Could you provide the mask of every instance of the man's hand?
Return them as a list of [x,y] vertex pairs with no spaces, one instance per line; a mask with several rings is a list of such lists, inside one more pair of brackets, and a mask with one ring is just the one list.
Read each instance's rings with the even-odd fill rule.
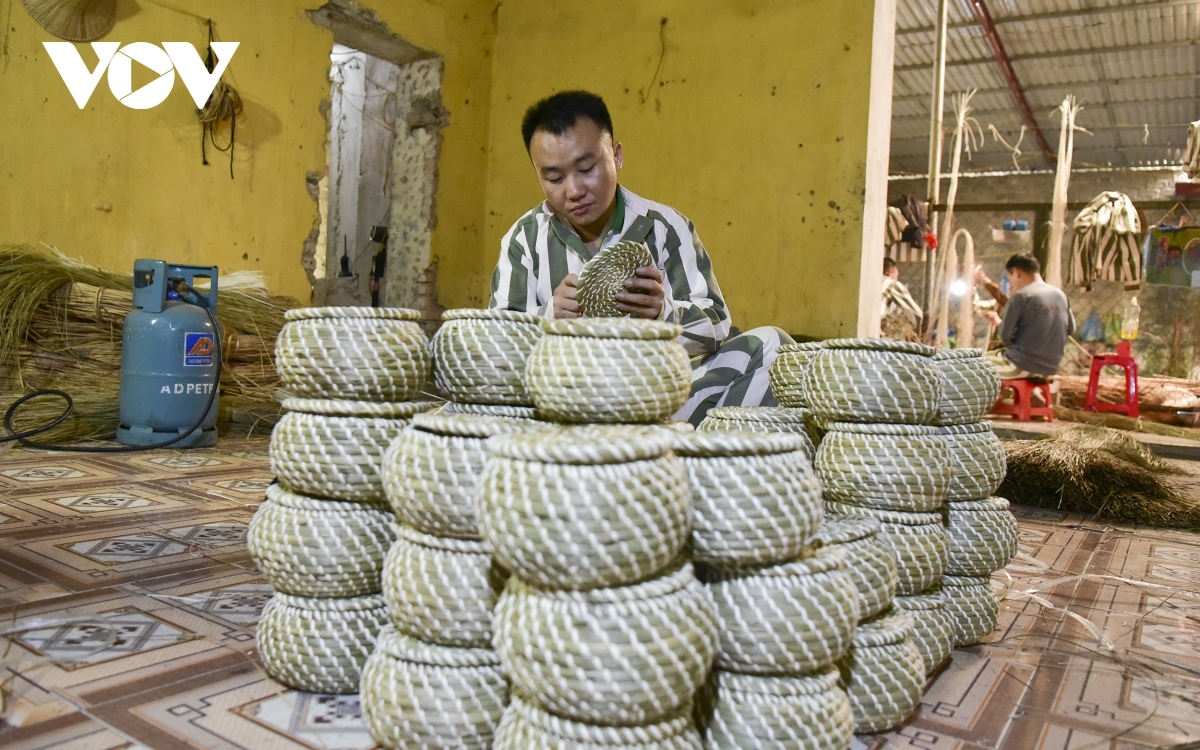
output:
[[557,319],[581,317],[580,307],[577,301],[577,292],[578,276],[574,274],[568,274],[554,291],[552,302],[553,317]]
[[1002,325],[1002,318],[994,310],[985,310],[980,313],[982,317],[994,326],[998,326]]
[[635,277],[625,282],[626,291],[616,295],[618,310],[645,319],[657,319],[662,312],[665,301],[665,294],[662,283],[663,279],[661,272],[654,266],[644,266],[637,269]]
[[974,269],[974,276],[976,283],[980,284],[980,285],[992,283],[992,281],[983,270],[982,264],[977,264]]

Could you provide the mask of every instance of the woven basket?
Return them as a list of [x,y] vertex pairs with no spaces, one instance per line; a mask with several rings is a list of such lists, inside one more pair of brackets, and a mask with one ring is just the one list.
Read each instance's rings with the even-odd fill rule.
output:
[[691,563],[680,565],[661,577],[630,586],[575,592],[535,589],[512,576],[494,612],[495,644],[511,682],[544,709],[563,717],[586,722],[620,725],[646,724],[685,710],[710,669],[717,647],[716,614],[711,595],[694,575]]
[[583,318],[568,320],[542,320],[545,336],[538,343],[528,361],[525,373],[525,382],[541,417],[555,421],[575,423],[654,423],[671,416],[685,405],[691,386],[691,369],[686,351],[677,340],[682,330],[679,326],[656,321],[615,318]]
[[383,747],[397,750],[413,748],[460,748],[464,750],[489,750],[507,700],[508,688],[496,653],[490,649],[450,648],[428,644],[401,634],[389,625],[379,634],[378,645],[363,669],[361,703],[371,735]]
[[307,598],[277,593],[268,602],[257,626],[256,637],[259,656],[267,673],[278,682],[303,691],[330,694],[358,694],[361,670],[375,647],[377,635],[387,623],[386,604],[381,596],[329,599]]
[[776,358],[769,369],[769,380],[773,394],[782,406],[796,408],[806,406],[803,390],[803,376],[809,362],[824,345],[819,342],[806,342],[780,345],[777,350]]
[[989,577],[964,577],[947,575],[943,578],[940,594],[945,603],[946,609],[954,623],[954,646],[959,647],[971,645],[988,635],[998,626],[999,603],[993,591]]
[[806,410],[781,407],[717,407],[710,410],[697,428],[698,431],[733,431],[771,433],[795,433],[803,439],[803,450],[807,459],[812,462],[816,452],[815,444],[811,438],[805,418],[807,414]]
[[627,316],[618,307],[617,295],[628,291],[625,286],[626,281],[635,277],[638,267],[654,266],[654,260],[648,248],[640,242],[623,240],[598,251],[580,270],[577,281],[577,300],[582,316],[593,318],[605,317],[618,318]]
[[697,712],[706,747],[715,750],[844,750],[850,746],[853,729],[853,716],[848,697],[839,684],[840,675],[834,667],[799,677],[752,676],[717,670],[697,700]]
[[922,512],[935,510],[945,503],[952,474],[949,452],[938,428],[911,425],[832,423],[822,441],[815,460],[815,465],[826,499],[887,510]]
[[403,633],[430,643],[456,647],[486,648],[491,646],[492,634],[491,615],[507,575],[492,559],[490,552],[482,542],[444,538],[428,535],[406,526],[399,526],[397,538],[386,558],[383,574],[383,592],[393,624]]
[[856,516],[872,516],[881,520],[879,539],[892,550],[896,560],[898,579],[896,594],[902,596],[917,594],[936,585],[944,573],[947,563],[949,541],[942,524],[942,516],[937,513],[915,513],[880,510],[826,501],[826,512],[835,518],[844,518]]
[[817,416],[829,422],[857,422],[907,424],[929,424],[936,418],[941,396],[940,376],[932,360],[933,348],[919,344],[879,339],[835,339],[824,342],[824,347],[811,358],[804,375],[804,400]]
[[815,475],[801,452],[803,441],[799,435],[725,432],[698,432],[680,437],[675,443],[675,453],[681,457],[687,472],[693,504],[692,544],[693,560],[726,565],[761,565],[792,559],[801,554],[805,542],[815,531],[822,515],[821,490]]
[[435,384],[441,393],[455,401],[467,403],[529,405],[533,403],[523,383],[523,375],[527,359],[542,335],[538,315],[508,310],[459,309],[446,311],[442,317],[444,322],[432,340]]
[[840,553],[844,559],[844,568],[857,590],[860,615],[860,619],[866,619],[886,610],[891,606],[898,580],[896,557],[890,546],[879,539],[880,522],[878,518],[869,517],[824,522],[813,540],[814,545],[830,547]]
[[275,351],[275,365],[285,390],[298,396],[320,399],[333,398],[380,402],[404,402],[415,398],[428,379],[432,365],[428,340],[417,322],[420,318],[419,311],[396,308],[346,307],[319,307],[288,310],[285,314],[286,323],[278,336]]
[[946,444],[950,454],[951,479],[947,496],[949,501],[970,500],[988,497],[998,489],[1006,473],[1006,455],[1003,445],[994,433],[992,422],[981,422],[976,424],[947,426],[938,428],[942,439]]
[[383,486],[379,471],[384,452],[414,415],[432,408],[435,404],[423,402],[380,404],[360,402],[287,398],[282,404],[286,412],[274,428],[269,447],[271,469],[290,490],[312,497],[379,502],[384,501]]
[[936,423],[942,425],[968,424],[980,421],[998,401],[1000,390],[1000,379],[996,369],[986,357],[981,349],[939,350],[933,357],[935,366],[941,375],[942,393]]
[[912,638],[922,657],[926,677],[952,653],[954,642],[954,622],[950,614],[946,609],[944,601],[937,592],[895,598],[894,605],[896,609],[906,611],[913,617],[914,625]]
[[487,456],[486,441],[490,436],[548,427],[544,423],[466,414],[420,414],[415,417],[410,428],[402,431],[382,457],[382,478],[385,494],[398,519],[426,533],[466,539],[479,539],[479,531],[476,510],[476,490]]
[[949,543],[949,553],[946,573],[959,576],[986,576],[1005,567],[1017,553],[1019,534],[1016,520],[1009,509],[1009,502],[1002,498],[993,498],[979,500],[948,503],[943,511]]
[[843,686],[847,692],[854,715],[854,730],[856,734],[876,733],[894,729],[904,722],[918,707],[925,677],[924,662],[912,638],[913,620],[909,613],[897,610],[861,624],[855,634],[849,654],[839,664]]
[[480,532],[503,565],[529,583],[550,588],[581,589],[618,585],[644,579],[671,565],[690,536],[690,496],[684,464],[669,451],[676,437],[673,432],[653,427],[584,426],[495,437],[488,442],[491,456],[478,486]]
[[815,671],[831,664],[845,653],[860,615],[854,584],[843,568],[843,557],[836,550],[822,549],[813,556],[768,568],[744,569],[705,567],[701,573],[717,607],[719,646],[716,664],[719,668],[744,674],[777,675],[797,675]]
[[498,405],[473,404],[469,403],[446,402],[439,407],[435,413],[445,415],[466,414],[532,420],[536,419],[536,410],[530,406]]
[[521,695],[519,689],[514,691],[496,734],[494,750],[702,750],[701,739],[689,716],[683,713],[657,723],[633,727],[600,726],[572,721],[548,713]]
[[247,536],[247,547],[256,564],[276,591],[306,597],[336,598],[360,596],[379,592],[384,556],[394,537],[390,528],[391,516],[385,506],[363,503],[314,499],[288,492],[279,485],[271,485],[266,491],[267,499],[256,511],[249,525]]

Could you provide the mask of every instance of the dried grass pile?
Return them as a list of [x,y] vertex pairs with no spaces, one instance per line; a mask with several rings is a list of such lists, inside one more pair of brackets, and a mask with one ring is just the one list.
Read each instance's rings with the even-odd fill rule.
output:
[[1187,472],[1154,455],[1143,445],[1127,435],[1101,427],[1086,426],[1069,429],[1050,439],[1006,442],[1007,475],[997,494],[1020,504],[1079,512],[1121,523],[1200,530],[1200,498],[1191,498],[1169,477]]
[[[58,389],[73,395],[75,414],[61,425],[37,439],[47,443],[113,438],[116,429],[123,320],[132,308],[132,276],[95,267],[53,251],[43,251],[24,245],[0,247],[0,352],[0,412],[20,396],[37,389]],[[232,274],[220,278],[217,315],[223,327],[223,366],[218,427],[222,434],[268,434],[281,412],[274,398],[279,381],[274,369],[273,350],[286,310],[300,305],[295,300],[269,295],[258,274]],[[64,408],[60,400],[49,398],[32,401],[19,412],[16,427],[26,429],[51,421]]]

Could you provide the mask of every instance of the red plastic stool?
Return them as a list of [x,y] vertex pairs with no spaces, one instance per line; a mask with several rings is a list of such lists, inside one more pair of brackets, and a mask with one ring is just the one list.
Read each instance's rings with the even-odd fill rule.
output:
[[[999,402],[992,408],[992,413],[1012,415],[1015,421],[1029,422],[1036,416],[1046,417],[1047,421],[1053,421],[1054,413],[1050,383],[1046,381],[1036,381],[1024,379],[1014,379],[1010,380],[1001,380],[1001,395],[1006,387],[1012,389],[1014,401],[1010,404]],[[1046,406],[1033,406],[1031,396],[1035,390],[1041,392]]]
[[[1138,418],[1140,414],[1138,390],[1138,364],[1131,354],[1131,344],[1127,341],[1121,341],[1117,347],[1117,354],[1109,354],[1095,355],[1092,360],[1085,406],[1085,410],[1123,413],[1132,418]],[[1124,370],[1126,383],[1124,403],[1109,403],[1097,402],[1098,381],[1104,367],[1110,366],[1120,367]]]

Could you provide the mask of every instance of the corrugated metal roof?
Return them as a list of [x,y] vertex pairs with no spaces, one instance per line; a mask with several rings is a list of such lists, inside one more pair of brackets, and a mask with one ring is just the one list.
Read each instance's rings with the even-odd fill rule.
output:
[[[1074,164],[1125,167],[1177,163],[1186,144],[1187,123],[1200,119],[1200,0],[987,0],[987,5],[1042,133],[1053,149],[1057,147],[1060,125],[1056,111],[1065,95],[1074,94],[1084,108],[1076,121],[1092,134],[1076,134]],[[972,170],[1012,169],[1012,154],[986,131],[991,124],[1012,144],[1024,122],[968,0],[950,0],[946,79],[947,127],[953,129],[953,94],[978,88],[972,101],[973,115],[985,131],[984,143],[965,167]],[[893,105],[891,174],[926,172],[937,0],[898,0]],[[1021,144],[1021,164],[1040,169],[1046,165],[1030,133]]]

